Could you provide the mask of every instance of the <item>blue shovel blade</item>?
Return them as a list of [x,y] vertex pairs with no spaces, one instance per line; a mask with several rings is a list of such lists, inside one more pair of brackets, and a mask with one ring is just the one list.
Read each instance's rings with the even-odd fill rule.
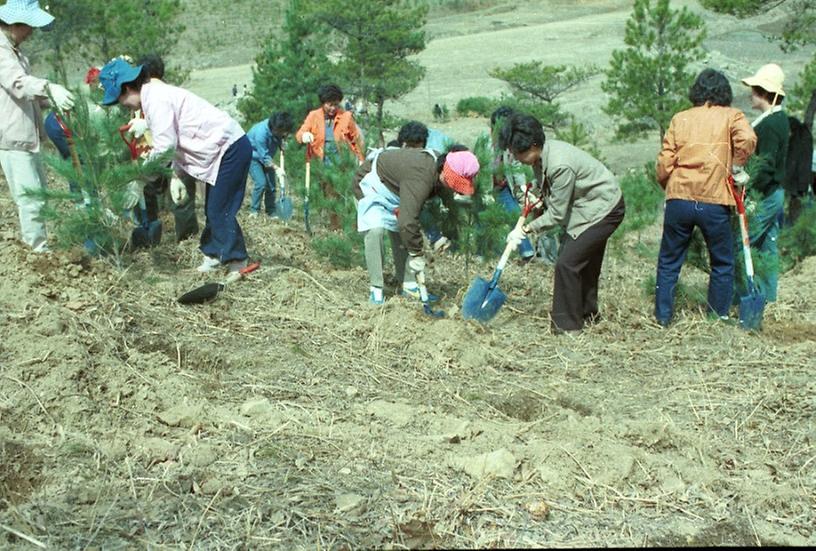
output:
[[472,282],[464,298],[462,309],[462,314],[464,319],[474,319],[483,323],[492,319],[498,312],[506,300],[506,295],[496,286],[491,291],[489,282],[477,276]]
[[280,198],[277,205],[276,210],[279,216],[282,220],[287,221],[291,219],[293,215],[293,206],[292,202],[290,198],[285,196]]
[[763,317],[765,302],[765,297],[760,293],[754,291],[740,298],[739,309],[739,316],[740,326],[746,330],[757,330],[761,328]]

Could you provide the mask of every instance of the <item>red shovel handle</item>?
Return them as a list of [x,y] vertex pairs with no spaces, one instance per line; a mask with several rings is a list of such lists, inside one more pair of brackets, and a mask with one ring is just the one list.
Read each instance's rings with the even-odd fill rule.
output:
[[250,273],[256,270],[260,267],[260,262],[255,262],[239,270],[239,272],[242,276]]

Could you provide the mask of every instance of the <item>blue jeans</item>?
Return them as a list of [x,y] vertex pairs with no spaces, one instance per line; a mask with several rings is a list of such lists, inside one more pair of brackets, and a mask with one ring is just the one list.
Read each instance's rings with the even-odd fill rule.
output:
[[756,274],[755,282],[759,290],[769,302],[776,301],[777,297],[778,276],[779,272],[778,263],[778,251],[777,240],[780,229],[780,222],[784,209],[784,190],[780,187],[765,197],[758,206],[756,214],[750,221],[749,232],[751,248],[763,253],[767,262],[763,262],[764,274]]
[[[516,199],[508,186],[504,186],[497,195],[497,200],[504,208],[508,212],[520,215],[521,213],[521,209]],[[519,255],[523,258],[530,258],[535,255],[535,251],[529,239],[525,238],[521,243],[518,248]]]
[[275,195],[276,185],[274,172],[270,170],[265,170],[263,165],[258,161],[252,158],[249,169],[249,173],[254,183],[251,199],[250,210],[256,213],[260,212],[261,200],[265,199],[265,213],[270,216],[274,214],[275,208]]
[[205,204],[206,222],[200,240],[200,249],[204,255],[219,259],[223,263],[235,260],[245,260],[248,256],[243,235],[236,217],[244,198],[247,177],[252,154],[252,148],[248,138],[244,135],[229,147],[221,161],[215,184],[206,186]]
[[655,299],[655,317],[660,324],[668,324],[672,317],[675,291],[681,268],[685,260],[694,227],[700,227],[708,249],[711,269],[708,292],[708,308],[719,316],[728,316],[734,287],[734,253],[730,219],[730,208],[724,205],[711,204],[679,199],[673,199],[666,202],[663,232],[658,260]]

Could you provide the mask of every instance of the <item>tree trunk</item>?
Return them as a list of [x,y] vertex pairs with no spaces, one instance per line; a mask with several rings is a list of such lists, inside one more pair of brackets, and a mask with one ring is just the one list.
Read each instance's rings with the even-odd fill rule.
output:
[[812,92],[809,103],[805,111],[803,122],[812,133],[813,130],[814,116],[816,113],[816,88]]
[[383,123],[384,109],[384,104],[385,98],[381,96],[378,96],[377,101],[377,110],[376,121],[378,136],[379,143],[379,147],[384,147],[385,142],[384,141]]

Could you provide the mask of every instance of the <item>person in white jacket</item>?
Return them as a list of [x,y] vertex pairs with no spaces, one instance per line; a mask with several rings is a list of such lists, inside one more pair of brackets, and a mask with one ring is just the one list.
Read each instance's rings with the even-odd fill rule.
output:
[[46,228],[40,216],[43,201],[27,192],[44,189],[46,182],[41,156],[41,136],[45,134],[42,127],[41,104],[51,97],[56,107],[63,111],[71,110],[74,100],[72,94],[63,86],[32,76],[29,61],[19,49],[20,44],[31,36],[34,28],[40,28],[51,24],[55,18],[40,8],[38,0],[8,0],[0,9],[0,122],[0,166],[8,183],[11,194],[18,208],[22,240],[36,252],[48,251]]

